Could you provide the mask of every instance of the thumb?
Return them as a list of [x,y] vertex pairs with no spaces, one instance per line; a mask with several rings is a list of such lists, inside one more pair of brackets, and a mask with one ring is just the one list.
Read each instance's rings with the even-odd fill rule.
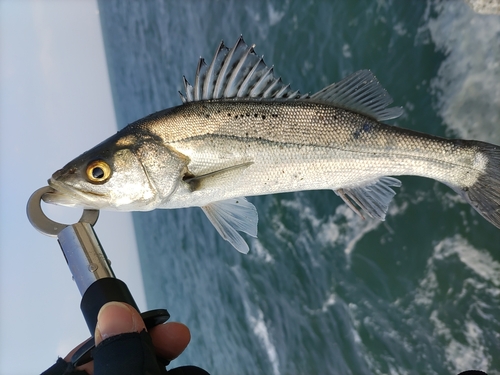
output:
[[125,303],[119,302],[109,302],[100,309],[97,319],[98,320],[94,337],[96,346],[107,338],[123,333],[136,332],[140,332],[145,329],[145,324],[137,310]]
[[104,305],[100,310],[94,337],[96,346],[93,353],[94,363],[94,375],[153,374],[161,374],[165,372],[165,367],[158,364],[151,338],[145,329],[145,325],[139,313],[130,305],[117,302],[111,302]]

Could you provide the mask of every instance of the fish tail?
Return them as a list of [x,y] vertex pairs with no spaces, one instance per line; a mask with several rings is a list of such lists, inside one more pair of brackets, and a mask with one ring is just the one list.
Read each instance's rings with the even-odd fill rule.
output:
[[476,159],[480,160],[483,165],[483,172],[479,175],[477,179],[471,186],[453,187],[469,204],[487,220],[500,229],[500,146],[493,145],[488,143],[476,141],[467,141],[468,146],[476,150],[477,155]]

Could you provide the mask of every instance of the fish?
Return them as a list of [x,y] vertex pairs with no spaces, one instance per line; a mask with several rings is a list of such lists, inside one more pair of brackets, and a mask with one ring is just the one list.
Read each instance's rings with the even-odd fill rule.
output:
[[442,138],[384,123],[403,114],[402,107],[389,107],[393,100],[370,70],[361,70],[312,94],[302,94],[283,82],[255,51],[241,36],[231,49],[221,41],[209,65],[200,57],[192,86],[183,76],[184,93],[179,92],[183,104],[151,114],[132,123],[68,163],[48,180],[51,190],[41,197],[47,203],[101,210],[142,211],[200,207],[221,236],[240,252],[247,253],[249,248],[241,233],[257,237],[258,214],[255,206],[244,197],[308,190],[332,190],[359,216],[384,220],[395,191],[402,183],[393,176],[412,175],[434,179],[448,185],[488,221],[500,229],[500,147],[480,141]]

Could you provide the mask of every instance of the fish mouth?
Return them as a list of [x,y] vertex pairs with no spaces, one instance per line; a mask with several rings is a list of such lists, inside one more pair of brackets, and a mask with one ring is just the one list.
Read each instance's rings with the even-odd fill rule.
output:
[[42,200],[46,203],[70,207],[79,207],[96,209],[95,205],[89,204],[89,196],[93,196],[101,198],[105,196],[104,194],[100,194],[93,192],[79,190],[59,182],[53,178],[48,180],[48,184],[51,189],[42,195]]
[[42,200],[46,203],[64,206],[70,207],[74,207],[78,205],[78,200],[73,196],[55,189],[53,185],[51,184],[49,179],[49,185],[51,189],[42,195]]

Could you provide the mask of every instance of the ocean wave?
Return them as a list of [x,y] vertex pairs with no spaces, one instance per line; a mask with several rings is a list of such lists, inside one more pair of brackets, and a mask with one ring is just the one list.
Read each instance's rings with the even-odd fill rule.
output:
[[452,135],[467,139],[477,139],[500,145],[500,133],[497,128],[500,121],[500,45],[498,41],[500,37],[500,17],[483,15],[473,12],[465,2],[429,1],[433,9],[439,16],[430,18],[426,26],[433,42],[438,50],[444,53],[446,57],[439,68],[438,74],[431,82],[431,88],[437,100],[436,106],[439,113]]

